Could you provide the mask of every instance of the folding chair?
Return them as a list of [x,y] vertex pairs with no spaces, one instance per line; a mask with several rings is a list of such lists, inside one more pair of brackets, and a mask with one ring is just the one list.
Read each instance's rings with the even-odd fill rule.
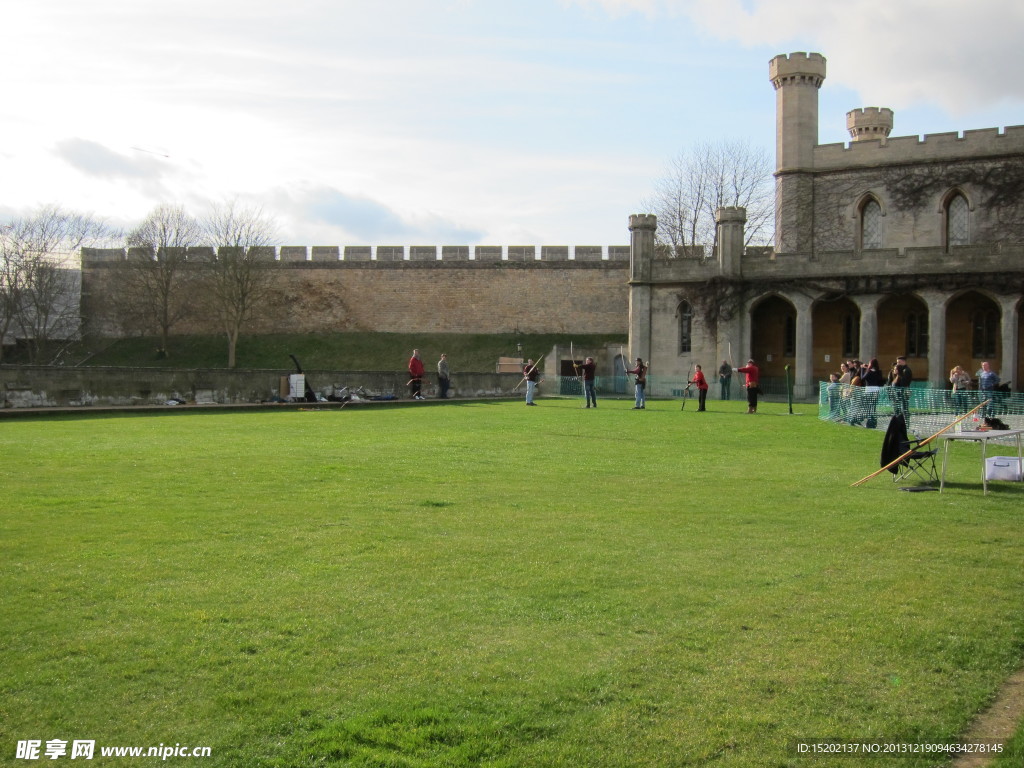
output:
[[907,433],[905,420],[902,414],[894,414],[887,429],[882,448],[880,466],[885,466],[902,456],[902,460],[889,468],[895,482],[916,478],[924,486],[937,485],[939,480],[936,464],[937,449],[919,449],[920,440],[910,438]]

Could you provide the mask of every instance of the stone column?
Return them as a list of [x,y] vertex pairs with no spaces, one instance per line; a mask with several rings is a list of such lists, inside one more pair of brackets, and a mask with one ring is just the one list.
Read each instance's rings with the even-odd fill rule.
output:
[[859,357],[862,361],[866,362],[873,358],[877,357],[878,339],[877,307],[882,297],[876,293],[871,295],[853,296],[851,298],[857,306],[860,313],[859,342]]
[[928,306],[928,352],[929,382],[933,387],[941,389],[949,389],[949,384],[946,369],[945,349],[946,345],[946,308],[949,294],[932,290],[923,290],[918,293]]
[[1015,382],[1017,390],[1021,390],[1020,383],[1015,381],[1019,363],[1018,357],[1019,333],[1018,296],[1002,296],[998,299],[1001,312],[1001,334],[1002,356],[999,372],[1001,383]]
[[793,373],[794,395],[794,400],[802,400],[808,398],[813,389],[812,372],[813,340],[812,299],[802,295],[786,296],[794,305],[797,311],[796,326],[796,354],[795,369]]

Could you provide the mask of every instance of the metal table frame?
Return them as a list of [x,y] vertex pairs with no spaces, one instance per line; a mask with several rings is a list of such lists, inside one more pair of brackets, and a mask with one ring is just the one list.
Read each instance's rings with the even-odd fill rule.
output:
[[1014,437],[1016,444],[1018,461],[1021,462],[1024,458],[1021,435],[1024,434],[1024,429],[1014,429],[1010,430],[993,430],[981,431],[949,432],[941,434],[938,438],[945,441],[943,452],[940,486],[939,490],[942,491],[944,487],[948,454],[950,443],[954,441],[973,441],[981,443],[981,470],[984,493],[987,494],[987,480],[986,471],[987,445],[990,440]]

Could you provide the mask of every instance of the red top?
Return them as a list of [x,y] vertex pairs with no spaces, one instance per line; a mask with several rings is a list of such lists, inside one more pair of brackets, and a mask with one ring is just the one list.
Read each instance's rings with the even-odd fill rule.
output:
[[704,375],[702,371],[695,371],[693,379],[691,383],[696,384],[699,390],[708,390],[708,384]]
[[746,378],[746,386],[755,386],[759,384],[759,368],[754,364],[750,364],[750,365],[734,369],[736,372],[745,374]]
[[423,376],[425,369],[422,360],[414,356],[410,358],[408,365],[408,370],[411,378],[415,379]]

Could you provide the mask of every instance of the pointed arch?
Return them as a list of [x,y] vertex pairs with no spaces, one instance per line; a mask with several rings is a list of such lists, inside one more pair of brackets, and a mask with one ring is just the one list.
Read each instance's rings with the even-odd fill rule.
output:
[[962,189],[955,188],[950,190],[943,196],[941,208],[942,220],[942,246],[944,250],[948,251],[955,246],[969,245],[971,241],[970,234],[971,215],[972,207],[968,198]]
[[884,247],[884,232],[883,219],[885,215],[885,211],[880,200],[872,193],[866,193],[858,201],[855,207],[856,215],[856,241],[855,246],[857,250],[879,249]]
[[694,315],[692,305],[684,299],[679,301],[676,310],[676,316],[678,320],[678,354],[688,354],[692,351],[693,341],[693,319]]

